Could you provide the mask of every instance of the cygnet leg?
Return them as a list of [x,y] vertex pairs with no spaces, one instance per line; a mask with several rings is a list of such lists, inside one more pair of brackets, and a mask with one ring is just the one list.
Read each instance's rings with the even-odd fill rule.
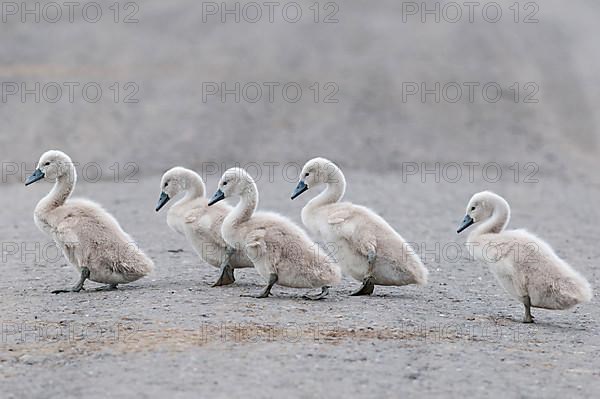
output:
[[367,273],[364,278],[361,286],[358,290],[352,293],[351,296],[371,295],[373,293],[375,284],[374,283],[374,279],[373,275],[375,266],[376,254],[374,251],[369,251],[367,256],[368,264],[368,269]]
[[323,286],[322,289],[321,293],[313,296],[308,294],[303,296],[304,299],[313,300],[319,300],[325,298],[329,293],[329,287],[327,286]]
[[82,290],[84,285],[84,282],[88,279],[90,275],[90,271],[87,267],[83,267],[81,270],[81,274],[80,279],[76,285],[72,288],[71,289],[55,290],[51,292],[54,294],[70,292],[78,292]]
[[526,295],[524,302],[525,309],[525,313],[523,321],[523,323],[533,323],[534,321],[530,311],[531,305],[530,297]]
[[277,274],[272,272],[269,276],[269,280],[267,285],[261,293],[257,295],[246,295],[244,294],[240,296],[244,297],[263,298],[267,298],[270,294],[273,285],[277,282],[278,278]]
[[235,251],[232,247],[227,247],[225,257],[221,265],[220,271],[220,275],[218,279],[212,286],[213,287],[227,285],[231,284],[235,282],[234,270],[230,263],[231,255],[232,257]]
[[94,289],[94,291],[108,291],[117,290],[118,288],[116,283],[112,284],[110,284]]

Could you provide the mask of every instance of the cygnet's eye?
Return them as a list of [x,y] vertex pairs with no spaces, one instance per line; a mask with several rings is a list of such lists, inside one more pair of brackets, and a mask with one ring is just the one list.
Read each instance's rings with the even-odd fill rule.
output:
[[50,164],[50,162],[48,161],[43,165],[45,166],[49,166]]
[[167,187],[168,186],[168,182],[165,182],[164,187]]
[[308,177],[310,173],[308,171],[305,175],[305,177]]
[[474,205],[471,209],[471,211],[474,211],[476,208]]
[[223,184],[224,186],[227,185],[227,181],[224,181]]

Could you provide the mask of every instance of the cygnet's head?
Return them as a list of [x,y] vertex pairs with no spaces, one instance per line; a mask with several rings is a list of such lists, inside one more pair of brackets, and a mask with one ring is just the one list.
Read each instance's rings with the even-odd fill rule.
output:
[[161,193],[156,209],[157,212],[170,200],[189,188],[190,181],[190,177],[196,173],[183,167],[173,167],[163,174],[161,181]]
[[502,207],[508,210],[509,206],[505,199],[498,195],[490,191],[483,191],[473,195],[468,204],[466,211],[466,215],[457,230],[457,233],[459,233],[476,223],[486,220],[491,217],[497,207]]
[[305,164],[300,175],[300,179],[294,191],[291,196],[292,200],[296,198],[309,189],[324,184],[337,182],[341,177],[339,173],[339,167],[331,161],[322,157],[318,157],[310,160]]
[[60,177],[67,175],[75,171],[73,163],[68,155],[58,150],[49,150],[41,156],[36,169],[32,175],[28,176],[25,182],[26,186],[43,179],[55,180]]
[[256,185],[253,179],[246,170],[238,167],[234,167],[227,170],[222,176],[218,184],[218,189],[211,198],[207,204],[210,206],[226,198],[243,196],[247,192],[252,191],[256,192]]

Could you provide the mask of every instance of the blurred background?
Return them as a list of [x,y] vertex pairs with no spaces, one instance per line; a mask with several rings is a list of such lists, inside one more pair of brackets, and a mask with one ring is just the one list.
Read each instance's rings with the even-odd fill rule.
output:
[[[99,8],[83,1],[73,8],[49,6],[50,2],[3,3],[0,77],[2,85],[0,152],[2,160],[27,162],[31,167],[46,148],[61,148],[79,162],[98,162],[105,168],[116,162],[138,164],[140,176],[155,175],[176,164],[202,169],[203,163],[300,162],[318,154],[329,157],[347,168],[397,172],[404,162],[497,162],[507,167],[515,163],[536,162],[540,174],[568,169],[591,173],[597,162],[598,130],[598,46],[597,1],[495,2],[482,2],[472,8],[453,2],[343,1],[329,2],[282,2],[270,8],[262,3],[176,1],[98,2]],[[470,99],[468,83],[474,84]],[[9,173],[4,180],[18,179]]]

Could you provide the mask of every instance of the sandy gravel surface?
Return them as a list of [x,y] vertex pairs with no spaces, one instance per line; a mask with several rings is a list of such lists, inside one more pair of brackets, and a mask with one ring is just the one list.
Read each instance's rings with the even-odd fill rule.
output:
[[[12,184],[3,192],[15,201],[12,211],[2,210],[2,235],[31,248],[38,242],[40,252],[5,254],[4,277],[0,283],[0,299],[4,307],[0,373],[6,397],[57,397],[74,396],[103,397],[109,393],[123,396],[134,391],[142,397],[163,394],[181,398],[195,395],[268,397],[290,395],[296,397],[368,395],[394,397],[401,393],[437,396],[532,397],[578,396],[591,398],[598,390],[598,300],[566,312],[535,311],[536,325],[521,325],[522,307],[507,297],[484,266],[444,249],[463,242],[454,232],[470,193],[485,187],[504,193],[514,206],[513,226],[525,226],[545,237],[566,260],[588,277],[594,286],[598,286],[596,229],[586,228],[585,220],[598,216],[580,202],[580,183],[546,175],[536,184],[499,183],[492,185],[479,181],[463,184],[408,182],[402,185],[395,174],[374,174],[349,170],[348,199],[376,207],[406,238],[420,244],[431,278],[427,287],[377,288],[373,298],[351,298],[346,295],[358,284],[348,278],[324,301],[314,303],[300,298],[304,291],[275,287],[274,296],[263,301],[238,296],[260,290],[263,282],[254,270],[238,272],[238,283],[221,289],[208,287],[217,275],[217,270],[200,262],[187,244],[168,230],[164,214],[153,213],[159,177],[141,179],[137,184],[81,183],[78,192],[96,199],[112,211],[157,264],[157,273],[114,292],[86,292],[56,296],[48,291],[73,283],[77,275],[64,261],[43,253],[47,239],[37,230],[29,217],[36,201],[50,186],[42,183],[28,188]],[[274,209],[298,219],[301,203],[288,201],[294,184],[278,179],[259,182],[262,208]],[[568,189],[539,203],[547,189],[561,184]],[[217,182],[211,178],[207,184],[211,190]],[[572,209],[565,209],[568,203],[581,204]]]

